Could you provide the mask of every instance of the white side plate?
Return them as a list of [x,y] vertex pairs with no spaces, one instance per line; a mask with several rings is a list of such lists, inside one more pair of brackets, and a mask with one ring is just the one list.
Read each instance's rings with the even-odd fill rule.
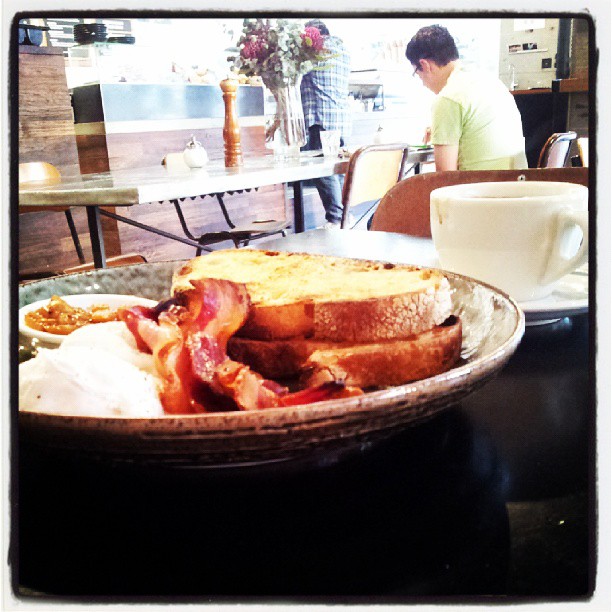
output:
[[[106,294],[81,294],[77,295],[59,296],[71,306],[85,308],[98,304],[104,304],[114,309],[123,306],[143,305],[144,306],[155,306],[157,302],[152,300],[132,295]],[[47,305],[51,301],[47,298],[27,305],[19,309],[19,315],[18,320],[20,339],[24,340],[31,344],[33,339],[37,340],[37,346],[47,348],[57,348],[66,336],[46,332],[33,329],[27,326],[25,322],[25,315],[29,312],[36,310]]]

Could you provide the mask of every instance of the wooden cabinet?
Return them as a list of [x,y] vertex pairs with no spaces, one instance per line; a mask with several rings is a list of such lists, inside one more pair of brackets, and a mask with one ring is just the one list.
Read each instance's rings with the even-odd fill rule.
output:
[[75,135],[74,120],[69,91],[67,87],[62,50],[48,47],[20,46],[19,51],[19,79],[18,83],[19,119],[19,162],[46,161],[59,168],[79,166]]

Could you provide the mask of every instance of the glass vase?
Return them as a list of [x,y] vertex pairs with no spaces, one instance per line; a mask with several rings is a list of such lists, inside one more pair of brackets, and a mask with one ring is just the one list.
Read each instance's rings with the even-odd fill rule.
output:
[[300,148],[306,144],[306,131],[300,89],[301,78],[281,86],[270,88],[276,104],[275,114],[266,123],[266,143],[269,148],[273,149],[275,158],[279,161],[288,160],[299,158]]

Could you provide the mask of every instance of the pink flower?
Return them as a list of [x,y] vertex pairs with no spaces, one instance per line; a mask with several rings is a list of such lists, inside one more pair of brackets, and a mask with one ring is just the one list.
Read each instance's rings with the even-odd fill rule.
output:
[[264,43],[259,39],[254,40],[245,42],[241,52],[242,57],[249,59],[254,59],[259,58],[264,50]]
[[324,48],[324,39],[320,32],[317,28],[313,27],[306,27],[304,33],[300,34],[302,39],[307,46],[319,51]]

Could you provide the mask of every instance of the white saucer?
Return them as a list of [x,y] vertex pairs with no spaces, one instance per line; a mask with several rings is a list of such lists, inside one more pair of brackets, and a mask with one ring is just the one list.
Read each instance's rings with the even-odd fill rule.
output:
[[[570,274],[559,280],[552,294],[545,298],[526,302],[518,302],[525,315],[525,322],[527,326],[534,325],[540,325],[557,321],[562,318],[582,314],[588,312],[588,262]],[[419,256],[414,258],[417,265],[436,267],[441,267],[438,256],[432,241],[425,239],[418,239],[423,242],[418,244],[417,248]]]
[[584,266],[560,280],[551,295],[542,299],[518,303],[525,314],[526,325],[539,325],[556,321],[561,318],[581,314],[588,312],[588,268]]

